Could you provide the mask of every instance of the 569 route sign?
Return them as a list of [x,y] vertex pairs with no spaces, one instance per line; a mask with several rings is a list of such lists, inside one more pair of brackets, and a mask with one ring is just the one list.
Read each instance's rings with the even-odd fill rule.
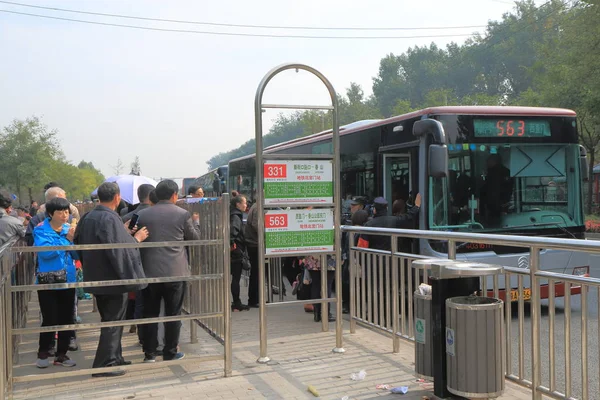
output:
[[305,253],[333,251],[334,241],[334,215],[332,209],[322,209],[304,210],[270,210],[265,213],[265,245],[266,255],[282,255],[300,252]]
[[329,160],[299,160],[291,161],[266,162],[263,167],[264,185],[264,205],[286,204],[295,205],[313,205],[333,203],[333,163]]

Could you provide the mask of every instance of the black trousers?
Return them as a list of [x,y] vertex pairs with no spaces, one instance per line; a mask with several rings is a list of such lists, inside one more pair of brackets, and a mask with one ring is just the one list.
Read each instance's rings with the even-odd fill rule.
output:
[[[186,282],[171,282],[163,283],[149,284],[147,288],[143,290],[143,301],[144,305],[143,314],[143,318],[157,318],[160,314],[161,300],[164,300],[165,306],[165,316],[177,316],[181,314],[182,307],[185,294]],[[165,330],[163,357],[166,361],[174,358],[177,353],[181,327],[181,321],[164,322]],[[155,356],[158,345],[158,324],[146,324],[143,330],[144,339],[143,344],[143,350],[147,356]]]
[[[317,299],[322,297],[321,292],[321,282],[322,282],[320,270],[311,270],[310,274],[312,282],[311,285],[311,299]],[[327,271],[327,297],[331,297],[332,291],[332,285],[335,274],[335,271]],[[321,303],[314,303],[313,306],[314,312],[318,314],[321,312]],[[330,314],[330,307],[331,303],[328,303],[328,314]]]
[[[65,289],[63,290],[44,290],[38,291],[38,297],[40,308],[42,315],[42,327],[49,326],[74,324],[74,315],[73,310],[75,294],[75,289]],[[40,333],[39,340],[38,358],[47,358],[49,350],[53,347],[55,332]],[[64,355],[67,353],[70,339],[74,336],[74,331],[58,331],[57,356]]]
[[258,248],[249,246],[248,245],[247,249],[251,265],[249,280],[248,297],[248,304],[250,305],[259,304],[259,261]]
[[240,296],[240,282],[242,271],[242,260],[238,261],[231,261],[231,291],[233,303],[237,304],[241,303]]
[[[97,350],[93,364],[93,368],[98,368],[117,365],[123,362],[121,342],[123,330],[123,326],[117,327],[109,327],[101,328],[101,332]],[[95,294],[97,306],[102,322],[109,321],[120,321],[125,320],[128,300],[128,293],[120,294]]]

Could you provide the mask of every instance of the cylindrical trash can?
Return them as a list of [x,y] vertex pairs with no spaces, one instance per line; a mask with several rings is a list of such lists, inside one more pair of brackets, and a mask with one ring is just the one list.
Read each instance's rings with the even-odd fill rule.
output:
[[504,335],[503,303],[500,299],[472,296],[450,298],[446,300],[446,335],[447,389],[453,394],[469,398],[493,398],[501,396],[504,391],[505,385],[504,357],[505,353]]
[[433,367],[434,363],[433,354],[433,331],[431,325],[431,295],[422,295],[418,289],[414,293],[414,308],[415,312],[414,316],[415,348],[415,374],[417,377],[429,380],[433,380]]

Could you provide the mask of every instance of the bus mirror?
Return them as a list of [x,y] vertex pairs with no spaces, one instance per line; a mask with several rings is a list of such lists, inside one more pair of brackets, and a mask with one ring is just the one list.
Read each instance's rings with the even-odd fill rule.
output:
[[590,178],[589,175],[589,166],[587,156],[587,152],[585,148],[581,145],[579,146],[580,154],[580,158],[579,156],[580,163],[580,167],[582,180],[586,181]]
[[448,176],[448,153],[447,146],[443,145],[431,144],[429,147],[429,177],[442,178]]

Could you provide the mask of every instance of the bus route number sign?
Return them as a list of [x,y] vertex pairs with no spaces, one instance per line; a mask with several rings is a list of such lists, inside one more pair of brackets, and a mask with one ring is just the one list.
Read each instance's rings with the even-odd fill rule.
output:
[[297,205],[310,205],[329,204],[333,203],[333,163],[329,160],[296,160],[292,161],[265,162],[263,170],[264,176],[264,193],[265,205],[276,205],[280,204]]
[[334,224],[333,209],[316,209],[314,210],[270,210],[265,213],[265,245],[266,255],[282,255],[299,252],[306,253],[333,251],[334,241]]

